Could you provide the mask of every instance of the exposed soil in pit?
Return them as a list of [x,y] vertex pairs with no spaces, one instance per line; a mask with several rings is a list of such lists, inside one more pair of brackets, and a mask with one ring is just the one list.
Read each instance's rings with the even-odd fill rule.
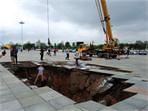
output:
[[[72,99],[77,102],[83,102],[89,100],[93,100],[108,106],[112,105],[127,98],[132,96],[136,94],[132,93],[122,91],[124,89],[131,86],[132,84],[125,83],[124,80],[112,78],[108,75],[96,72],[92,72],[90,71],[73,68],[69,69],[64,67],[65,63],[57,63],[53,65],[41,62],[43,63],[38,63],[43,65],[45,69],[45,70],[44,74],[46,78],[46,81],[42,82],[40,80],[36,83],[37,87],[48,86],[53,89]],[[4,66],[20,79],[23,80],[25,79],[24,83],[30,87],[31,86],[32,86],[35,79],[37,73],[37,69],[38,65],[34,63],[27,61],[23,62],[18,62],[20,63],[16,65],[12,65],[10,62],[4,63],[0,63]],[[62,65],[61,67],[58,65]],[[93,66],[97,67],[96,65]],[[105,68],[102,66],[101,66],[101,67]]]

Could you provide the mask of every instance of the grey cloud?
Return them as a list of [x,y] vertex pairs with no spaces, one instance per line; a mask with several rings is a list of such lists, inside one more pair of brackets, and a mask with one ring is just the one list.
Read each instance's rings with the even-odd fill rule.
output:
[[120,1],[114,0],[111,2],[112,1],[108,2],[111,4],[109,6],[111,19],[113,23],[117,24],[115,25],[119,25],[128,24],[130,22],[134,22],[138,20],[143,21],[143,22],[147,20],[148,20],[148,16],[147,12],[148,8],[148,1],[144,0],[135,0],[135,1],[133,0],[129,1],[131,0]]
[[[124,41],[124,36],[126,36],[126,40],[130,40],[131,41],[135,40],[135,38],[132,34],[136,34],[134,35],[143,36],[144,41],[146,39],[148,27],[148,23],[145,21],[148,21],[148,12],[147,14],[148,6],[148,1],[146,0],[107,0],[107,4],[109,9],[109,13],[111,18],[111,22],[113,31],[113,34],[118,35],[119,39],[121,38],[122,41]],[[78,25],[81,29],[83,28],[88,30],[95,29],[93,30],[98,30],[98,33],[101,33],[100,30],[101,27],[100,22],[95,3],[95,0],[49,0],[49,14],[50,24],[52,21],[52,25],[50,25],[50,29],[51,28],[55,27],[53,23],[63,22],[67,22],[69,23]],[[47,0],[18,0],[17,2],[19,3],[20,8],[23,8],[23,10],[28,12],[34,16],[38,19],[43,22],[41,25],[46,24],[47,20],[46,16],[47,12],[46,5]],[[63,35],[63,37],[57,37],[57,39],[65,40],[66,33],[62,34],[62,31],[58,32],[56,29],[49,33],[53,36],[58,36]],[[39,36],[46,36],[45,31],[40,30],[38,35],[33,34],[39,39]],[[97,37],[100,35],[98,34],[98,36],[95,36],[94,39],[97,40],[98,38],[103,39],[102,37]],[[32,26],[30,29],[30,33],[28,33],[28,34],[31,39],[31,30]],[[41,28],[39,27],[34,27],[34,31],[38,30],[35,28]],[[33,24],[25,24],[29,26],[28,27]],[[41,26],[45,29],[47,27],[43,26]],[[68,36],[72,36],[71,32]],[[90,37],[90,42],[91,40],[92,42],[91,37]],[[87,37],[86,40],[89,40]],[[32,39],[34,39],[33,36]],[[74,38],[71,39],[74,40]]]
[[[67,21],[82,25],[83,25],[86,27],[92,28],[93,27],[97,28],[100,24],[100,21],[97,12],[95,4],[95,0],[53,0],[49,0],[49,15],[50,20],[58,22],[59,21]],[[147,9],[148,11],[148,2],[145,0],[113,0],[106,3],[108,3],[109,11],[111,18],[111,22],[113,26],[121,26],[125,24],[132,23],[136,23],[134,22],[140,21],[144,24],[147,19],[148,21],[148,15],[146,12]],[[46,18],[46,4],[47,0],[39,0],[38,2],[35,0],[30,1],[26,2],[26,5],[24,5],[25,9],[29,10],[27,11],[32,11],[40,17],[45,20]]]

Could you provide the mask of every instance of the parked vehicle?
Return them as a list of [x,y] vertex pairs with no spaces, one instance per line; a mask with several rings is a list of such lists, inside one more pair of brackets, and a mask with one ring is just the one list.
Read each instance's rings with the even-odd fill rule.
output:
[[148,52],[144,50],[140,50],[142,51],[139,51],[139,55],[147,55],[148,53]]

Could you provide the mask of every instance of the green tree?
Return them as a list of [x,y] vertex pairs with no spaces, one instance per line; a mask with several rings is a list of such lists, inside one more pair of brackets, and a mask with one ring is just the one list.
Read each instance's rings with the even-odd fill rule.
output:
[[76,47],[76,43],[74,41],[72,44],[72,48],[75,49]]
[[21,44],[17,43],[13,45],[17,48],[21,48],[23,46]]
[[70,42],[66,42],[65,44],[65,48],[71,48]]
[[35,44],[33,43],[28,42],[23,45],[24,49],[30,49],[35,48]]
[[40,48],[42,48],[46,49],[48,47],[45,43],[41,43],[40,46]]
[[44,43],[42,43],[39,39],[35,44],[36,48],[47,48],[48,46]]
[[54,44],[54,48],[57,48],[57,44],[55,42]]
[[65,43],[61,42],[57,44],[57,48],[60,49],[64,49],[64,44]]

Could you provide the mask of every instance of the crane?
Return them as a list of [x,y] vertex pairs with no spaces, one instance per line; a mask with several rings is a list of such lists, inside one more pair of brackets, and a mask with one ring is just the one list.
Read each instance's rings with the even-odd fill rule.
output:
[[101,23],[101,24],[104,34],[106,38],[106,39],[105,43],[102,49],[103,50],[96,50],[86,47],[86,45],[85,44],[81,44],[78,49],[79,52],[83,53],[81,57],[82,59],[85,58],[85,60],[88,60],[88,57],[87,56],[83,56],[83,54],[86,55],[86,54],[91,55],[97,55],[98,57],[109,58],[116,58],[118,53],[119,53],[119,46],[118,48],[119,41],[118,39],[113,37],[111,26],[109,13],[108,12],[106,0],[95,0],[97,9]]
[[95,0],[97,9],[101,23],[102,28],[106,38],[106,39],[105,43],[106,42],[103,47],[103,51],[107,52],[105,53],[110,53],[112,56],[112,53],[115,57],[117,55],[114,55],[114,49],[117,49],[118,47],[119,41],[118,39],[113,37],[111,26],[109,13],[108,12],[106,0]]

